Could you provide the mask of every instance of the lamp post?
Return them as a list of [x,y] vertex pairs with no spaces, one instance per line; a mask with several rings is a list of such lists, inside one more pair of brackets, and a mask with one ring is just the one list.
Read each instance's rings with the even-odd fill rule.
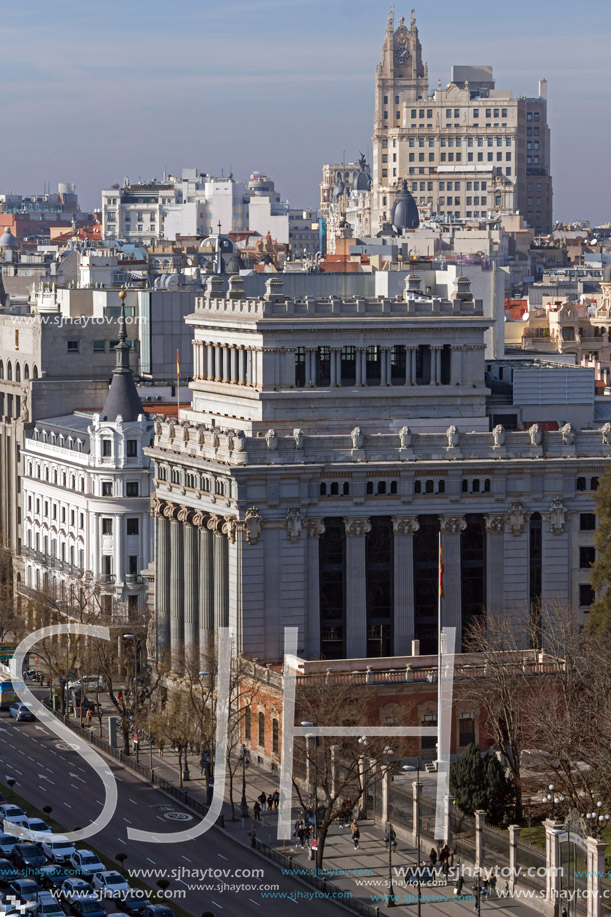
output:
[[[317,758],[316,753],[313,758],[314,764],[314,778],[310,785],[310,798],[313,816],[313,840],[317,842],[317,797],[318,787]],[[316,748],[315,742],[316,738],[315,734],[310,733],[305,735],[308,745],[307,757],[309,762],[313,761],[310,752],[310,743],[312,743],[312,747]],[[312,727],[316,725],[314,722],[306,721],[301,721],[301,726],[306,727]],[[312,858],[312,847],[310,847],[310,858]]]
[[420,812],[420,763],[418,757],[416,766],[410,765],[403,765],[401,769],[405,772],[416,772],[417,812],[416,828],[417,834],[417,911],[418,917],[421,917],[421,836],[420,829],[421,825]]
[[555,795],[555,788],[554,784],[549,784],[548,788],[550,792],[543,797],[543,802],[551,804],[551,815],[552,819],[556,819],[556,806],[560,803],[564,801],[564,795]]
[[138,722],[138,644],[136,634],[123,634],[123,640],[133,640],[134,675],[133,676],[134,704],[134,716],[133,731],[135,738],[135,746],[136,762],[139,763],[139,745]]
[[482,880],[481,871],[478,870],[475,876],[475,882],[471,889],[475,895],[475,910],[477,911],[478,917],[480,917],[481,913],[481,904],[482,884]]
[[[210,789],[211,767],[211,761],[210,750],[202,751],[200,758],[200,764],[205,777],[208,804],[210,804],[212,795]],[[205,691],[204,684],[201,683],[202,702],[201,729],[202,735],[204,732],[205,706]],[[199,674],[200,679],[204,679],[212,674],[208,671],[200,671]]]
[[384,843],[388,850],[389,857],[388,862],[388,885],[387,904],[388,908],[397,906],[392,881],[392,850],[397,848],[396,834],[389,820],[387,824],[387,830],[384,839]]
[[250,763],[250,759],[245,745],[243,743],[242,750],[239,760],[242,765],[242,795],[240,804],[241,812],[241,818],[244,819],[248,818],[248,806],[246,798],[246,769]]
[[603,803],[599,800],[596,804],[596,809],[590,812],[586,813],[585,817],[587,821],[587,828],[590,836],[597,838],[601,837],[610,820],[610,815],[602,812]]

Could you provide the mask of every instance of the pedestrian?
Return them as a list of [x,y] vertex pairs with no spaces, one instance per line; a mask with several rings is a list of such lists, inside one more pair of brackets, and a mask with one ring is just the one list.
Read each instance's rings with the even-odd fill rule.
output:
[[449,863],[451,852],[449,847],[446,843],[442,848],[440,852],[440,859],[443,872],[447,875],[449,868]]
[[489,882],[488,878],[484,878],[482,884],[482,893],[485,899],[487,899],[489,894]]
[[431,865],[433,869],[435,868],[437,861],[437,852],[435,847],[432,847],[429,856]]
[[464,878],[461,874],[457,879],[454,891],[454,896],[461,896],[464,883]]
[[297,830],[297,834],[298,846],[304,847],[305,829],[304,823],[300,819],[299,824]]
[[274,809],[278,809],[279,805],[280,796],[279,791],[280,790],[276,789],[273,794],[273,799]]
[[489,889],[490,897],[496,898],[497,896],[496,888],[497,884],[497,876],[495,871],[490,877],[489,884]]
[[312,834],[312,827],[310,823],[306,822],[304,825],[304,838],[305,846],[310,847],[310,842]]
[[261,820],[261,806],[258,800],[256,800],[253,807],[254,817],[255,815],[255,820]]
[[350,827],[351,823],[352,807],[352,801],[350,798],[346,798],[344,805],[344,820],[343,827]]
[[354,849],[359,849],[360,831],[359,826],[355,818],[351,825],[352,837],[354,844]]
[[267,796],[265,792],[266,791],[262,791],[258,798],[259,801],[261,806],[262,811],[265,812],[267,803]]
[[267,798],[267,810],[271,812],[273,808],[273,802],[274,802],[272,793],[270,791],[270,793]]
[[91,727],[92,723],[93,715],[93,710],[90,708],[88,708],[86,713],[87,725],[89,727]]

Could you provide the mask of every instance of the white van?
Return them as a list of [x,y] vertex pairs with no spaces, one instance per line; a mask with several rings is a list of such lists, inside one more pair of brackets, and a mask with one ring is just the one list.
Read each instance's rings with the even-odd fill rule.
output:
[[49,837],[45,837],[42,841],[41,845],[44,853],[53,863],[62,863],[67,862],[76,850],[74,843],[59,835],[52,835]]

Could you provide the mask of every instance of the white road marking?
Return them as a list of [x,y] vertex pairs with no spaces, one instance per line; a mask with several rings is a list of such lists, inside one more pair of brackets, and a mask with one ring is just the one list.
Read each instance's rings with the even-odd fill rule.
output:
[[23,776],[22,772],[17,769],[18,768],[13,768],[18,775]]
[[67,807],[71,809],[72,808],[68,803],[64,802],[63,804]]
[[123,818],[123,819],[126,823],[131,824],[133,823],[128,819],[124,817]]
[[156,817],[160,820],[164,821],[165,822],[164,818],[158,815]]
[[76,785],[71,783],[70,785],[71,787],[76,789],[79,790],[79,787]]
[[38,778],[42,780],[43,779],[54,785],[54,781],[45,775],[40,774],[39,773]]
[[188,858],[186,856],[182,855],[182,858],[186,860],[186,861],[191,863],[192,861]]
[[95,800],[98,805],[103,805],[103,803],[101,801],[97,800]]
[[257,906],[260,906],[260,904],[252,899],[253,898],[249,898],[249,900]]
[[69,776],[75,778],[73,779],[78,779],[82,782],[84,783],[88,782],[77,774],[71,773],[70,771]]
[[156,865],[156,862],[152,860],[153,859],[147,857],[146,859],[151,863],[154,865]]
[[217,855],[221,858],[225,859],[223,860],[228,860],[228,858],[219,853]]
[[117,838],[118,841],[124,845],[126,845],[126,841],[122,840],[121,838]]
[[212,898],[211,901],[212,904],[220,909],[223,909],[221,905],[220,905],[215,901]]
[[128,798],[129,802],[135,805],[138,805],[138,803],[134,800],[130,798]]

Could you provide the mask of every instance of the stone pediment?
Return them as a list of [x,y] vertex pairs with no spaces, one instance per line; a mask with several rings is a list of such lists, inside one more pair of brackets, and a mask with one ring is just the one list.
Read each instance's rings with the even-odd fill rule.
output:
[[466,94],[468,97],[468,92],[458,86],[454,83],[449,83],[446,88],[445,95],[446,100],[449,101],[454,99],[462,101]]

